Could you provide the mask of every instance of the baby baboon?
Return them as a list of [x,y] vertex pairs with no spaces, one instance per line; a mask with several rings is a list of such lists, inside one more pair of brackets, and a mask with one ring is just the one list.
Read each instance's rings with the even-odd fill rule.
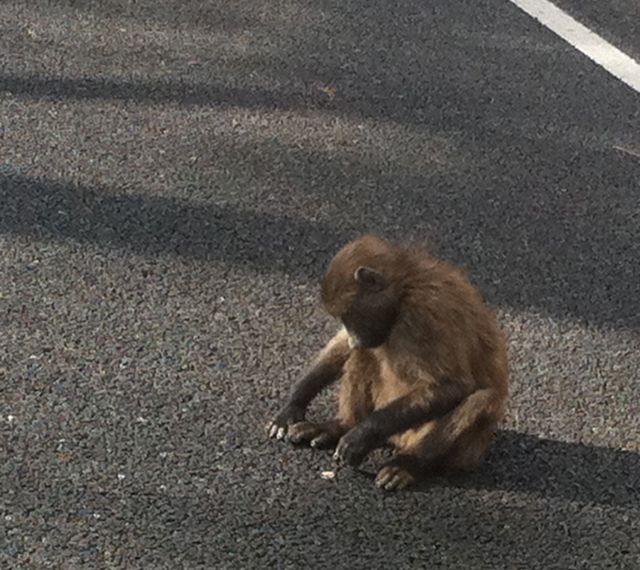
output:
[[[468,280],[462,270],[419,249],[394,246],[382,238],[368,235],[350,242],[334,257],[322,282],[322,302],[328,313],[342,322],[342,328],[320,353],[311,368],[294,387],[288,402],[269,427],[269,436],[318,447],[336,447],[334,460],[357,466],[371,450],[390,442],[396,450],[395,456],[378,471],[375,484],[385,489],[401,489],[413,483],[420,477],[441,468],[466,469],[479,465],[489,448],[497,425],[503,417],[508,397],[509,379],[506,342],[493,313],[485,303],[480,293]],[[338,412],[335,420],[319,423],[305,422],[305,411],[319,391],[341,377]]]

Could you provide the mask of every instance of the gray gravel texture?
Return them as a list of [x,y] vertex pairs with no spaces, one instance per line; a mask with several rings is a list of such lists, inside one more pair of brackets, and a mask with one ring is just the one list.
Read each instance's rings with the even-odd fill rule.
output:
[[[492,0],[387,3],[376,0],[215,2],[189,0],[3,1],[0,9],[0,568],[9,570],[287,568],[640,569],[640,262],[640,105],[638,96],[507,2]],[[513,385],[510,415],[485,465],[472,475],[434,479],[407,493],[385,494],[371,484],[379,453],[358,472],[342,470],[332,482],[320,477],[331,465],[330,455],[267,441],[263,429],[310,358],[335,329],[318,307],[318,281],[328,259],[343,242],[364,231],[431,245],[438,254],[464,265],[498,311],[510,338]],[[331,414],[331,393],[314,404],[311,418]]]

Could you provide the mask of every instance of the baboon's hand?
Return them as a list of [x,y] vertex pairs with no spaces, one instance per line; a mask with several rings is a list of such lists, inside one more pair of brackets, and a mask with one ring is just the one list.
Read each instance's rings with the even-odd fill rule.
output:
[[340,440],[334,453],[333,458],[338,464],[348,464],[352,466],[356,466],[360,464],[368,454],[375,446],[375,439],[369,429],[361,423],[347,432]]
[[287,435],[288,427],[305,419],[305,411],[303,408],[290,404],[288,404],[277,414],[275,418],[267,427],[268,434],[270,438],[275,438],[279,440],[283,439]]
[[287,434],[288,440],[295,444],[307,444],[314,448],[320,449],[335,448],[336,445],[344,431],[337,421],[332,420],[319,423],[304,421],[289,426]]

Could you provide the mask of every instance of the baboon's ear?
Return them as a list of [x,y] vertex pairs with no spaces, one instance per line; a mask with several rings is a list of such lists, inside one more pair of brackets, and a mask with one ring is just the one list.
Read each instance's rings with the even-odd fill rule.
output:
[[367,267],[361,266],[355,270],[354,276],[356,281],[364,290],[373,291],[382,291],[386,286],[386,280],[383,275],[379,272]]

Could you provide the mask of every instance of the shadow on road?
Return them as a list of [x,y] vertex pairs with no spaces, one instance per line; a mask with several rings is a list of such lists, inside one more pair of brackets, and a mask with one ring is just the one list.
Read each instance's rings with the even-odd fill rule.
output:
[[318,253],[322,251],[327,259],[347,237],[333,227],[285,216],[278,216],[222,205],[200,206],[165,198],[123,194],[15,175],[0,175],[0,233],[28,236],[39,240],[72,241],[121,250],[143,256],[176,255],[208,262],[222,262],[263,272],[281,271],[297,279],[309,280],[316,276]]
[[[283,172],[269,175],[300,179],[293,192],[308,192],[311,187],[320,204],[328,191],[339,214],[331,221],[301,219],[291,215],[266,212],[234,204],[217,204],[206,187],[200,204],[171,197],[112,192],[104,188],[91,188],[14,173],[0,173],[0,233],[25,235],[42,240],[72,240],[148,256],[176,255],[252,268],[260,272],[281,271],[299,280],[316,282],[332,254],[358,231],[374,231],[393,236],[406,229],[414,236],[438,236],[438,253],[465,265],[493,304],[524,310],[532,308],[557,317],[579,318],[599,325],[638,328],[640,320],[635,300],[640,292],[640,266],[637,262],[639,229],[635,221],[633,192],[628,192],[632,171],[620,171],[620,180],[612,186],[606,200],[581,186],[587,181],[578,174],[567,179],[568,186],[532,193],[530,188],[516,186],[496,194],[489,183],[470,188],[468,181],[454,191],[442,191],[449,179],[437,174],[422,179],[416,174],[395,181],[371,168],[368,180],[366,164],[355,163],[347,170],[321,153],[305,154],[281,165]],[[262,166],[255,168],[260,178],[272,152],[287,157],[286,147],[250,150],[248,160],[260,154]],[[397,205],[397,187],[405,185],[412,208],[384,209],[384,203]],[[607,155],[595,153],[582,158],[606,169]],[[546,156],[523,157],[522,161],[542,168]],[[243,150],[232,146],[220,158],[222,165]],[[353,207],[361,208],[366,217],[354,223],[351,213]],[[329,186],[324,191],[315,179],[321,168]],[[352,188],[351,198],[341,198],[340,188]]]
[[[167,80],[134,80],[136,81],[84,78],[77,79],[67,78],[45,78],[37,76],[21,76],[9,74],[0,74],[0,91],[7,91],[17,96],[31,99],[42,98],[52,101],[75,100],[118,100],[149,104],[170,103],[178,103],[183,106],[234,107],[267,109],[272,108],[302,108],[312,104],[307,95],[281,92],[274,92],[259,88],[236,88],[208,83],[197,84]],[[327,99],[316,92],[314,101],[318,104]]]
[[[631,131],[638,118],[635,94],[625,89],[612,91],[609,114],[599,102],[599,76],[566,84],[566,62],[585,63],[568,47],[552,39],[529,41],[519,31],[497,27],[502,18],[529,23],[510,3],[467,13],[445,4],[433,8],[414,1],[404,5],[397,17],[388,19],[386,3],[351,0],[290,7],[304,18],[294,27],[290,14],[264,9],[259,14],[269,22],[269,48],[251,56],[237,52],[234,65],[213,55],[196,68],[178,66],[157,80],[157,55],[149,45],[149,60],[136,61],[138,79],[50,77],[12,72],[0,73],[0,89],[20,99],[121,101],[140,104],[169,103],[184,107],[295,111],[314,109],[339,118],[408,129],[390,137],[371,128],[371,136],[384,140],[384,160],[358,157],[358,142],[349,143],[351,157],[329,155],[286,142],[290,127],[282,124],[278,133],[249,145],[208,132],[195,145],[209,163],[221,162],[238,178],[246,174],[257,187],[269,187],[282,203],[294,192],[315,194],[315,202],[332,204],[340,215],[327,224],[229,206],[198,206],[165,198],[145,198],[26,177],[3,177],[1,196],[17,214],[0,213],[4,230],[53,239],[74,239],[146,254],[170,253],[251,266],[262,271],[283,270],[298,278],[316,280],[330,254],[354,232],[368,231],[438,243],[440,254],[465,265],[493,303],[620,328],[640,328],[636,299],[640,296],[640,228],[637,211],[640,162],[613,149]],[[203,8],[191,3],[180,13],[188,24],[248,30],[257,22],[246,5]],[[440,136],[456,148],[447,172],[437,172],[422,149],[415,150],[411,169],[399,162],[408,135],[420,143]],[[152,12],[164,23],[174,23],[175,15],[144,3],[125,12],[142,23]],[[85,7],[106,17],[112,9],[92,2]],[[53,201],[72,214],[64,219],[47,205]],[[335,89],[331,97],[317,87],[330,84]]]
[[467,489],[489,489],[567,500],[587,504],[597,504],[636,509],[640,508],[640,454],[632,452],[575,443],[570,443],[542,438],[509,430],[499,431],[495,444],[485,462],[476,472],[452,477],[448,484]]

